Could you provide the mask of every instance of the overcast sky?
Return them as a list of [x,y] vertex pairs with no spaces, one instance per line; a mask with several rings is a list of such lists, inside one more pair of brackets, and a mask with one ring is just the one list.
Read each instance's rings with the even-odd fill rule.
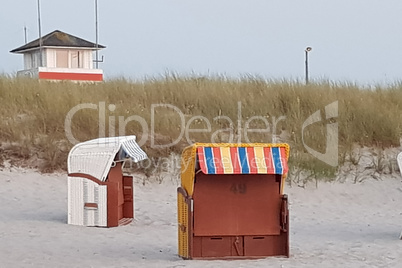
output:
[[[310,45],[313,49],[309,54],[309,65],[310,79],[327,79],[340,82],[356,82],[362,84],[391,83],[402,80],[402,0],[274,0],[125,0],[98,0],[99,24],[99,43],[108,47],[99,53],[104,56],[104,63],[99,64],[108,79],[120,76],[137,79],[164,75],[167,71],[182,74],[241,76],[247,74],[276,79],[304,79],[305,48]],[[13,73],[23,68],[22,56],[8,52],[24,44],[24,25],[27,29],[28,42],[38,38],[37,0],[1,0],[0,19],[0,72]],[[57,29],[95,43],[95,0],[40,0],[41,8],[42,36]]]

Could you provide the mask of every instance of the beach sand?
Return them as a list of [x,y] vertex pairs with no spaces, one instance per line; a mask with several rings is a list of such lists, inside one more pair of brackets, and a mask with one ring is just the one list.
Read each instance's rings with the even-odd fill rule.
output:
[[398,240],[402,227],[402,183],[399,176],[384,176],[379,180],[369,179],[357,184],[347,182],[321,183],[317,187],[312,184],[305,188],[286,186],[285,193],[289,195],[290,223],[290,258],[282,258],[274,257],[256,260],[209,261],[197,260],[183,260],[177,256],[176,180],[166,179],[162,184],[152,183],[142,184],[142,178],[135,178],[135,220],[129,225],[113,228],[102,228],[67,225],[67,174],[42,175],[34,171],[15,168],[5,168],[0,173],[0,267],[224,267],[398,267],[402,267],[402,240]]

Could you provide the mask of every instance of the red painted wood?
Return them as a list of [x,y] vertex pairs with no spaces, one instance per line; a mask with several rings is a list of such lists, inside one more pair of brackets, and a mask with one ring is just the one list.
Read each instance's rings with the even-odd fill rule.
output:
[[[124,199],[123,186],[123,181],[122,168],[121,163],[116,163],[116,165],[110,169],[107,180],[108,183],[115,183],[116,185],[116,194],[112,197],[118,201],[116,203],[117,207],[115,208],[110,208],[112,211],[115,210],[117,211],[117,221],[118,221],[124,217],[123,214]],[[109,208],[108,206],[108,210],[109,212]]]
[[275,175],[264,174],[216,175],[207,175],[202,173],[198,173],[195,180],[194,193],[193,197],[194,203],[194,236],[221,236],[256,235],[280,235],[280,230],[281,203],[280,188],[280,182],[276,180]]
[[133,208],[134,204],[133,195],[133,178],[130,176],[123,176],[123,190],[124,198],[123,213],[123,217],[126,218],[133,218],[134,216],[134,212]]
[[118,202],[117,198],[118,188],[118,183],[116,182],[109,182],[107,185],[107,227],[115,227],[119,225],[118,208]]
[[73,73],[53,72],[39,72],[39,79],[60,80],[66,80],[87,81],[103,81],[103,74],[80,73]]
[[100,185],[107,185],[107,183],[105,182],[103,182],[96,178],[91,175],[83,173],[69,173],[68,176],[70,177],[85,178],[90,180]]

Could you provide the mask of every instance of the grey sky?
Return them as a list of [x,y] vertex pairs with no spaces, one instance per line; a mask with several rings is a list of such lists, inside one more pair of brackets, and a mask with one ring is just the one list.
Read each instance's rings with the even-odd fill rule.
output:
[[[106,59],[100,66],[104,71],[106,79],[121,76],[136,78],[159,76],[169,71],[185,74],[216,74],[234,77],[248,74],[276,79],[304,79],[304,50],[308,45],[314,49],[309,53],[310,79],[327,79],[340,82],[357,82],[361,84],[391,83],[402,79],[402,36],[400,32],[402,24],[402,0],[339,0],[335,1],[315,0],[270,1],[266,0],[122,0],[98,0],[99,14],[99,43],[108,47],[100,52]],[[28,41],[38,38],[37,0],[1,0],[0,19],[0,72],[13,73],[23,68],[22,56],[8,52],[24,44],[24,24],[28,30]],[[57,29],[93,42],[95,38],[94,0],[41,0],[42,35]]]

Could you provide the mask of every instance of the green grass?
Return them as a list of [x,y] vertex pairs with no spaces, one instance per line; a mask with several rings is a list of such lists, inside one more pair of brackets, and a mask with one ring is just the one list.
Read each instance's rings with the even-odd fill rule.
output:
[[[53,171],[57,169],[66,169],[67,154],[73,145],[68,141],[65,131],[65,119],[70,110],[80,104],[90,104],[98,109],[83,109],[76,112],[72,120],[71,132],[77,140],[83,141],[99,137],[99,112],[104,104],[105,136],[113,136],[121,134],[137,135],[137,141],[142,139],[147,142],[142,146],[150,157],[157,158],[168,156],[172,153],[178,153],[192,141],[203,142],[229,142],[233,133],[233,140],[245,142],[244,130],[246,122],[256,115],[259,119],[249,121],[249,129],[267,129],[266,121],[270,130],[263,133],[248,132],[248,142],[272,142],[273,122],[283,115],[287,118],[276,123],[276,134],[282,134],[282,139],[291,145],[291,166],[312,171],[316,178],[330,176],[336,173],[336,169],[325,164],[308,154],[302,141],[302,123],[317,110],[321,110],[321,116],[325,118],[324,107],[338,100],[338,118],[318,122],[306,128],[304,132],[304,142],[317,151],[324,153],[326,144],[326,124],[337,122],[339,131],[339,146],[340,166],[346,161],[344,157],[355,145],[384,148],[399,146],[402,129],[402,85],[397,83],[387,87],[378,87],[371,89],[360,88],[353,84],[324,81],[305,85],[297,81],[267,81],[252,77],[246,77],[236,80],[223,77],[180,77],[173,75],[139,82],[120,79],[95,84],[64,82],[52,82],[16,78],[2,75],[0,79],[0,124],[1,160],[14,159],[38,159],[42,171]],[[188,139],[183,134],[180,140],[183,122],[191,129],[206,129],[209,121],[211,132],[190,132]],[[152,143],[160,145],[176,142],[174,145],[163,148],[152,147]],[[171,108],[158,106],[152,119],[152,106],[169,104]],[[148,126],[148,132],[143,129],[137,118],[141,118]],[[154,133],[150,132],[153,121]],[[239,104],[241,109],[241,116],[239,119]]]

